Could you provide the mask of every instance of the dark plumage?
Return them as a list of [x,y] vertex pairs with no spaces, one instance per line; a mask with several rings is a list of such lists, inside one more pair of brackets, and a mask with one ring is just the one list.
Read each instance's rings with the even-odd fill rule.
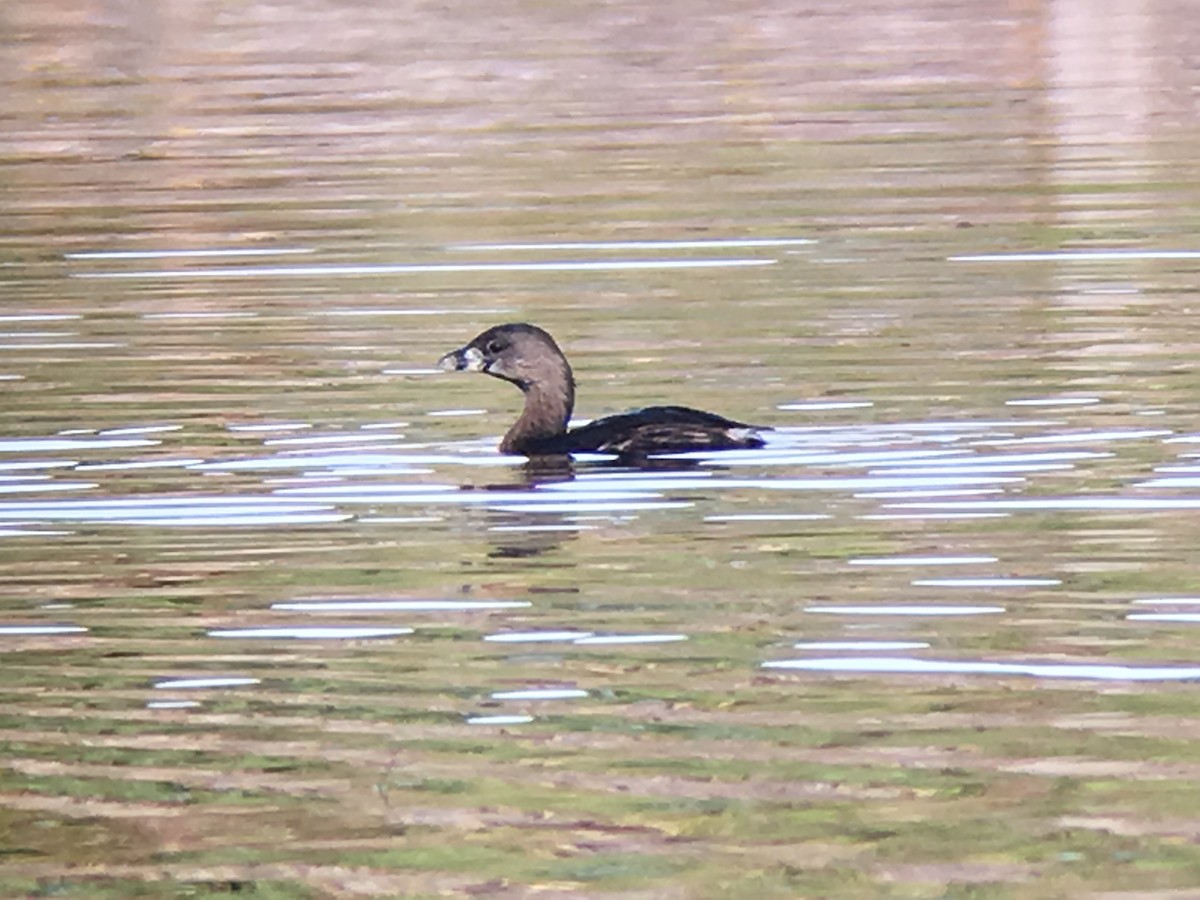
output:
[[604,452],[626,457],[642,457],[653,453],[716,449],[756,448],[764,445],[756,427],[706,412],[681,406],[655,406],[606,417],[569,431],[568,424],[573,410],[575,382],[570,365],[552,337],[545,330],[522,322],[496,326],[483,332],[466,345],[442,357],[438,364],[441,369],[479,371],[515,384],[525,395],[524,411],[500,443],[500,452],[530,456],[561,455],[576,452]]

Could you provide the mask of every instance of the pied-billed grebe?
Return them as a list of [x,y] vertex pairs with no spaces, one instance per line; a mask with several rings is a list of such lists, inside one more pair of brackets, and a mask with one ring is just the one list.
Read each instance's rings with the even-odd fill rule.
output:
[[612,453],[624,457],[641,457],[652,453],[763,447],[764,441],[758,434],[759,428],[703,411],[679,406],[654,406],[603,418],[569,431],[568,424],[573,410],[575,385],[572,369],[553,338],[545,330],[529,324],[515,323],[491,327],[460,348],[443,356],[437,364],[443,371],[479,371],[515,384],[525,395],[524,411],[500,442],[500,452],[530,456],[560,455],[576,452]]

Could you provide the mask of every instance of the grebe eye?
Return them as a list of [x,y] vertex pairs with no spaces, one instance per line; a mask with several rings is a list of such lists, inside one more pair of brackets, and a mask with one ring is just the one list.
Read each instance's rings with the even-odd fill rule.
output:
[[497,339],[493,339],[487,344],[486,349],[489,354],[499,354],[504,348],[502,342]]

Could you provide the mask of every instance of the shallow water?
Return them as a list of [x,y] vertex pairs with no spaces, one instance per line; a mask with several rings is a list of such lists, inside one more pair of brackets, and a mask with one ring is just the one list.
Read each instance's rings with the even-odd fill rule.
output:
[[[1118,13],[1076,0],[993,9],[946,1],[830,9],[789,4],[442,7],[408,4],[28,4],[1,12],[0,269],[0,550],[5,760],[0,795],[5,895],[157,896],[250,889],[270,896],[959,896],[1145,896],[1200,884],[1197,515],[1200,503],[1194,291],[1199,270],[1198,28],[1186,4],[1124,5]],[[495,380],[436,372],[434,360],[492,323],[529,319],[554,332],[576,367],[580,420],[654,402],[681,402],[772,427],[764,450],[678,455],[635,470],[598,457],[540,466],[495,453],[520,395]]]

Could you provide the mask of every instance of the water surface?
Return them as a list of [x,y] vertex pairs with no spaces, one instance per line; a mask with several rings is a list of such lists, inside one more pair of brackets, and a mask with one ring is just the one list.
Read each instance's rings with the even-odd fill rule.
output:
[[[253,890],[280,896],[952,896],[1133,896],[1197,886],[1197,513],[1200,507],[1193,298],[1200,262],[1194,227],[1200,187],[1195,15],[1173,3],[1105,10],[1074,0],[996,9],[951,2],[899,5],[881,0],[843,9],[775,4],[436,7],[407,4],[29,4],[0,12],[0,135],[0,390],[0,648],[4,655],[4,893],[16,896],[132,896]],[[434,360],[492,323],[531,320],[554,332],[576,367],[579,420],[654,402],[686,403],[773,428],[763,450],[678,455],[635,469],[598,456],[539,466],[495,452],[520,396],[495,380],[436,372]]]

